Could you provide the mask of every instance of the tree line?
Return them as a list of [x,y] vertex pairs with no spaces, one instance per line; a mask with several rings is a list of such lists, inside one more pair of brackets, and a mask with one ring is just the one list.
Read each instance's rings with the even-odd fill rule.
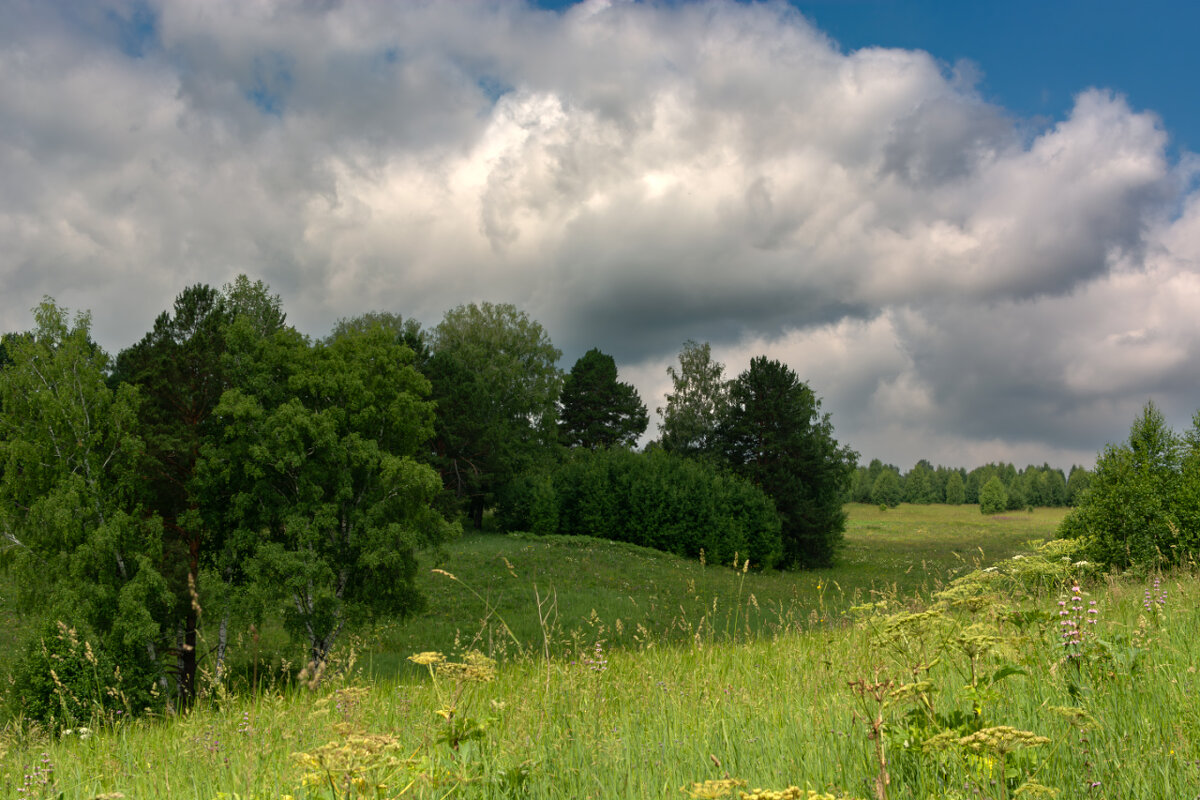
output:
[[[3,566],[19,576],[17,604],[46,620],[39,646],[29,647],[19,688],[29,714],[54,716],[54,692],[45,675],[68,676],[64,655],[46,650],[59,620],[88,644],[90,665],[76,664],[80,676],[111,670],[128,687],[105,695],[133,710],[169,701],[185,708],[195,696],[199,665],[210,657],[217,675],[223,669],[230,618],[279,619],[318,671],[346,627],[377,614],[401,616],[422,606],[415,584],[417,552],[457,536],[463,524],[480,527],[492,507],[508,526],[596,534],[596,512],[617,497],[642,499],[617,510],[646,544],[669,550],[756,559],[754,566],[812,566],[832,560],[845,524],[841,508],[856,456],[833,438],[832,424],[813,391],[782,363],[759,357],[736,379],[726,379],[706,344],[685,343],[665,407],[660,439],[639,453],[632,449],[648,426],[648,412],[632,386],[619,381],[612,356],[589,350],[565,375],[557,366],[561,354],[540,324],[509,304],[459,305],[432,328],[384,311],[341,320],[325,338],[308,338],[287,323],[280,299],[261,282],[241,276],[223,288],[187,287],[140,341],[111,357],[92,341],[90,315],[73,314],[47,299],[34,311],[34,328],[0,338],[0,530]],[[203,620],[218,630],[215,646],[201,653]]]
[[[750,559],[755,567],[812,567],[830,565],[842,540],[846,519],[842,503],[858,455],[835,440],[831,419],[810,387],[782,362],[759,356],[736,378],[726,379],[723,365],[712,358],[710,345],[687,341],[679,356],[679,365],[667,368],[673,387],[666,397],[659,439],[648,444],[644,453],[621,456],[595,452],[601,443],[569,434],[564,441],[575,446],[558,452],[526,472],[501,500],[502,516],[510,526],[546,533],[577,533],[637,543],[694,557],[704,554],[715,563]],[[621,417],[638,422],[629,432],[631,441],[646,428],[645,409]],[[583,374],[582,359],[567,377],[568,388]],[[615,367],[608,368],[606,381],[615,380]],[[565,407],[564,421],[572,418]]]
[[970,470],[933,465],[923,458],[903,475],[898,467],[873,459],[868,466],[860,466],[855,470],[847,499],[851,502],[868,503],[891,507],[904,503],[923,504],[943,503],[952,505],[969,504],[987,505],[986,513],[1035,507],[1075,506],[1091,482],[1092,472],[1081,466],[1072,466],[1069,475],[1046,464],[1040,466],[1030,465],[1020,470],[1010,463],[990,463]]

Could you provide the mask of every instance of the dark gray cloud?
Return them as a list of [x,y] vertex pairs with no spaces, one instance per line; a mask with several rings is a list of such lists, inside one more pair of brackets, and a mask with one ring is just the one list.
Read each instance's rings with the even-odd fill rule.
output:
[[517,303],[546,325],[571,360],[594,345],[616,355],[651,407],[662,403],[666,368],[685,338],[710,340],[735,373],[758,351],[786,359],[822,393],[842,435],[866,454],[897,461],[1088,460],[1102,442],[1121,434],[1139,405],[1151,395],[1181,421],[1189,415],[1196,368],[1200,221],[1192,157],[1171,161],[1160,121],[1104,91],[1083,91],[1069,117],[1037,128],[980,99],[970,64],[944,65],[922,52],[880,49],[844,53],[785,4],[586,2],[559,14],[510,3],[111,2],[90,4],[11,2],[0,38],[0,329],[22,329],[42,294],[94,311],[97,337],[112,350],[136,340],[183,286],[251,273],[282,293],[292,321],[318,335],[340,317],[380,307],[433,323],[454,304],[480,300]]

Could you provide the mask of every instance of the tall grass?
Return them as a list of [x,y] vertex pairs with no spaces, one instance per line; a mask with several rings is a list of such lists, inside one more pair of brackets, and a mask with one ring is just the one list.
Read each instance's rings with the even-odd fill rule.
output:
[[[1200,585],[1189,575],[1165,578],[1166,603],[1143,607],[1147,583],[1101,582],[1086,590],[1101,614],[1079,659],[1068,658],[1059,638],[1058,593],[997,604],[973,590],[919,613],[868,609],[856,624],[735,644],[697,640],[684,647],[648,643],[643,650],[611,651],[593,644],[574,658],[522,659],[497,668],[491,680],[471,681],[449,674],[373,682],[335,681],[318,689],[277,692],[212,705],[184,718],[126,723],[82,739],[76,731],[54,740],[9,738],[3,760],[5,791],[15,797],[21,775],[44,758],[53,766],[53,786],[40,797],[91,797],[119,791],[127,797],[399,797],[683,797],[681,787],[702,795],[717,789],[693,784],[727,778],[746,782],[741,790],[788,787],[877,798],[881,771],[871,724],[879,716],[888,797],[1006,797],[1041,786],[1063,797],[1194,797],[1200,785],[1200,723],[1196,709]],[[1047,740],[1005,752],[1003,743],[971,750],[969,735],[1005,727]],[[889,686],[879,701],[854,691],[852,682]]]
[[[615,647],[616,619],[604,603],[577,628],[555,625],[550,584],[529,576],[528,612],[544,625],[525,641],[496,587],[472,585],[447,562],[444,589],[477,598],[494,632],[510,626],[521,647],[498,665],[461,638],[458,647],[417,646],[401,655],[426,652],[392,677],[371,679],[355,664],[345,663],[317,688],[278,684],[251,698],[214,694],[188,717],[124,722],[99,730],[51,737],[34,726],[11,720],[0,739],[0,766],[5,796],[40,797],[216,798],[419,797],[639,798],[735,795],[760,788],[872,798],[1143,797],[1195,797],[1200,791],[1200,651],[1200,582],[1190,573],[1115,578],[1091,575],[1066,546],[1056,546],[943,579],[924,597],[881,588],[857,592],[859,602],[828,613],[841,622],[738,635],[744,616],[729,615],[729,628],[700,622],[713,604],[688,584],[692,567],[660,575],[702,597],[668,615],[659,630]],[[736,608],[747,609],[762,576],[721,568]],[[641,555],[627,551],[629,581],[643,580]],[[810,576],[818,610],[826,577]],[[1080,635],[1063,639],[1064,622],[1076,622]]]
[[[735,639],[805,629],[838,619],[845,609],[881,594],[928,594],[963,573],[1019,552],[1031,539],[1051,539],[1066,510],[1053,508],[984,518],[976,506],[903,505],[883,512],[871,505],[851,504],[843,554],[833,568],[803,572],[733,571],[730,564],[701,564],[643,548],[584,537],[470,535],[448,546],[437,560],[426,557],[420,588],[429,599],[429,611],[401,625],[381,626],[372,664],[381,676],[403,668],[401,654],[423,649],[447,650],[467,642],[500,659],[512,654],[512,637],[496,623],[503,617],[521,642],[541,643],[544,622],[538,613],[539,604],[559,632],[581,638],[592,636],[596,618],[607,623],[607,639],[613,647],[637,646],[646,636],[660,642],[687,642],[701,629]],[[451,581],[433,568],[438,566],[461,580]]]

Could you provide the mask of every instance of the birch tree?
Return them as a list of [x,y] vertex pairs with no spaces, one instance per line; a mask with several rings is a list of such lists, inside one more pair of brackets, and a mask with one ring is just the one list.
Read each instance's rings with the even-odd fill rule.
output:
[[430,384],[413,367],[413,352],[382,326],[350,331],[315,345],[289,327],[263,338],[245,318],[232,324],[227,339],[230,357],[250,366],[223,395],[215,411],[224,426],[221,441],[208,448],[197,471],[211,525],[223,532],[221,561],[244,563],[245,579],[280,602],[287,630],[307,643],[309,660],[320,669],[347,623],[376,614],[402,615],[418,608],[421,601],[414,584],[417,550],[451,535],[453,530],[431,506],[442,486],[437,472],[417,459],[433,432],[433,405],[425,400]]
[[30,333],[7,338],[7,363],[0,371],[0,536],[9,566],[23,578],[17,582],[25,609],[56,618],[95,637],[129,673],[162,672],[159,657],[164,641],[164,621],[169,618],[175,600],[159,570],[162,554],[161,526],[157,517],[143,514],[133,501],[143,443],[136,433],[138,393],[126,384],[114,390],[105,383],[109,357],[90,340],[90,315],[70,314],[48,298],[34,310],[36,326]]

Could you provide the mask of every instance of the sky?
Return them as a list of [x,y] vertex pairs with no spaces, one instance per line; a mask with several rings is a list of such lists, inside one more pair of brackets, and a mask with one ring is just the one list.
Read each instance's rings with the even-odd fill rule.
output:
[[339,318],[384,309],[434,325],[454,305],[484,301],[513,303],[545,326],[568,368],[592,346],[612,355],[653,413],[671,386],[666,372],[686,340],[707,341],[732,378],[760,353],[784,361],[821,396],[841,442],[906,469],[919,459],[968,468],[991,461],[1090,465],[1104,443],[1123,439],[1140,408],[1151,398],[1182,431],[1200,403],[1200,108],[1195,101],[1200,13],[1189,4],[1089,2],[621,2],[294,2],[211,0],[205,2],[0,0],[0,331],[25,330],[41,297],[92,313],[94,338],[112,353],[137,341],[186,285],[227,283],[241,272],[270,284],[298,329],[321,337]]

